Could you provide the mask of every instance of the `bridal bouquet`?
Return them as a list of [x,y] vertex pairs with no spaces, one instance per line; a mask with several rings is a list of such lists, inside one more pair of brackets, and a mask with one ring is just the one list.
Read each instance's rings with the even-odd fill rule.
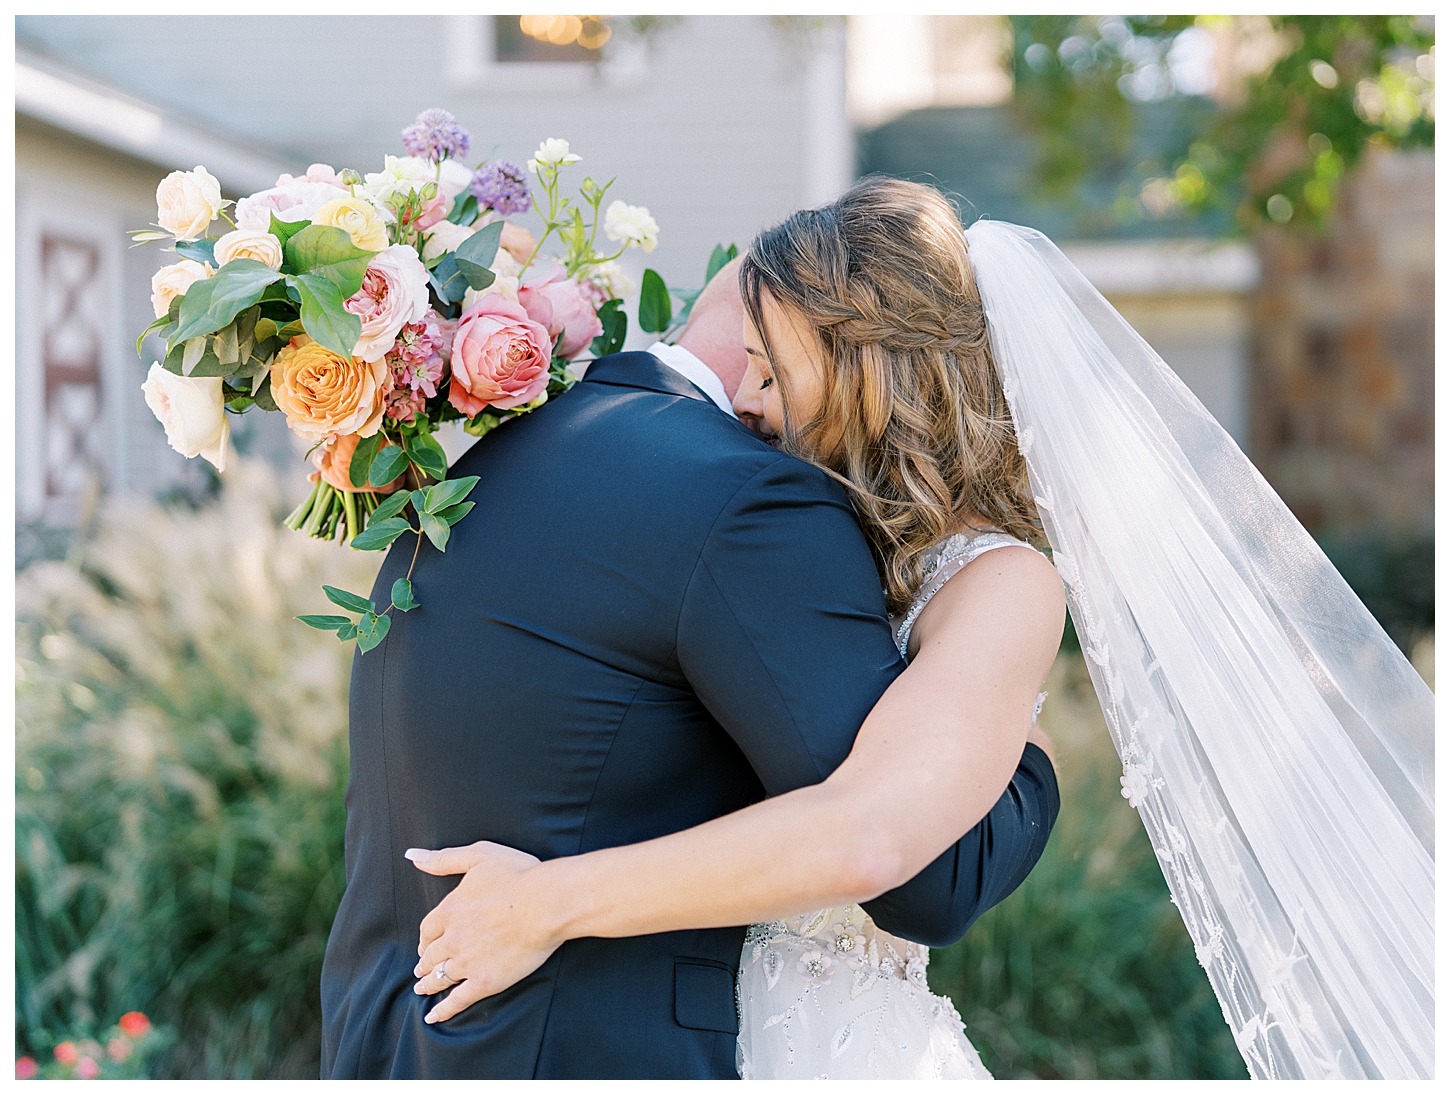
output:
[[[284,414],[288,427],[311,444],[313,491],[286,522],[292,529],[364,550],[382,550],[409,532],[445,551],[452,526],[469,513],[476,477],[447,480],[447,460],[434,435],[442,423],[462,419],[465,431],[478,436],[538,407],[573,384],[570,362],[621,350],[628,327],[621,302],[632,290],[616,260],[631,246],[653,251],[659,230],[646,208],[604,201],[610,186],[584,177],[577,200],[561,193],[561,173],[580,159],[561,138],[543,140],[525,171],[503,160],[467,166],[469,135],[446,110],[427,110],[401,132],[406,156],[385,156],[383,170],[365,175],[320,164],[230,205],[205,167],[171,173],[159,185],[157,229],[132,232],[137,244],[168,239],[179,258],[151,279],[155,321],[141,334],[163,338],[167,354],[151,366],[143,389],[173,448],[189,458],[200,455],[222,470],[230,433],[227,416],[257,408]],[[352,615],[306,616],[302,621],[371,650],[388,632],[390,612],[414,608],[410,569],[384,608],[356,594],[324,586],[329,600]],[[671,321],[670,297],[659,275],[648,269],[643,280],[639,320],[646,331],[664,331]],[[539,238],[513,219],[533,208],[544,222]],[[230,230],[212,236],[218,217]]]

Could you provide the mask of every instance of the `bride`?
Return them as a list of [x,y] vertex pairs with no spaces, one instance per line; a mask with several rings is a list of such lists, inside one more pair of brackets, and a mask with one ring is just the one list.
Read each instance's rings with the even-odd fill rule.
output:
[[[1237,447],[1175,376],[1045,237],[1029,229],[983,221],[963,233],[947,201],[920,185],[872,178],[823,209],[799,213],[757,238],[741,269],[750,367],[734,403],[739,416],[845,485],[876,553],[907,669],[870,714],[847,761],[826,780],[677,835],[544,863],[496,844],[409,854],[423,871],[466,876],[421,926],[419,993],[457,986],[428,1016],[438,1022],[525,976],[568,937],[629,935],[753,922],[741,959],[739,1063],[743,1078],[988,1077],[951,1004],[926,988],[926,947],[879,932],[860,904],[909,878],[987,813],[1028,738],[1061,626],[1063,586],[1123,768],[1123,793],[1140,814],[1238,1047],[1255,1078],[1433,1076],[1433,696]],[[893,803],[894,835],[855,831],[850,806],[865,795]],[[818,870],[812,860],[838,864],[841,843],[860,849],[859,871]]]

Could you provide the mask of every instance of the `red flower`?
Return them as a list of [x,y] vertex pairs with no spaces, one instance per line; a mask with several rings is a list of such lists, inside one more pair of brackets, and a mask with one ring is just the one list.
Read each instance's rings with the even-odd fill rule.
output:
[[15,1075],[17,1080],[27,1080],[35,1077],[38,1071],[37,1061],[28,1056],[18,1058],[15,1064]]
[[77,1078],[84,1080],[96,1079],[100,1072],[100,1067],[93,1058],[87,1056],[81,1058],[76,1067]]
[[132,1038],[140,1038],[149,1032],[151,1028],[151,1023],[149,1019],[144,1013],[137,1011],[132,1011],[123,1015],[118,1022],[118,1026],[123,1033]]
[[67,1040],[57,1045],[53,1051],[55,1059],[62,1065],[68,1067],[75,1065],[79,1058],[79,1051],[74,1042]]

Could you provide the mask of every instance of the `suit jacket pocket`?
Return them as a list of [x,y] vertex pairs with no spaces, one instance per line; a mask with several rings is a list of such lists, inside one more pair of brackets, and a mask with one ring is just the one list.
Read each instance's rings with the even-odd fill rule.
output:
[[699,960],[677,960],[675,966],[675,1020],[682,1027],[737,1035],[739,1030],[735,1001],[735,981],[737,972],[735,968]]

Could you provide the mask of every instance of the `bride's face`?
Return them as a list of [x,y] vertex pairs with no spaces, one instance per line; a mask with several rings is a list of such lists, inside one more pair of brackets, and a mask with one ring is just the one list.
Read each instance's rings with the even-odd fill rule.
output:
[[788,400],[791,418],[797,423],[810,421],[820,408],[823,398],[824,363],[818,343],[810,324],[804,317],[780,306],[766,290],[761,292],[761,309],[769,337],[770,355],[766,350],[767,342],[746,313],[743,333],[748,365],[732,405],[738,417],[769,442],[774,443],[785,433],[785,409]]

